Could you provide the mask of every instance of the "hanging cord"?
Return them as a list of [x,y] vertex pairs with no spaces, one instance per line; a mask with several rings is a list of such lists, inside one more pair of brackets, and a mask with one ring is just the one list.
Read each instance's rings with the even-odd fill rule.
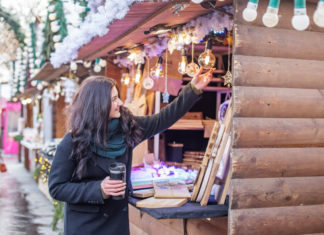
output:
[[192,54],[192,63],[194,63],[194,44],[192,41],[192,46],[191,50]]
[[167,71],[168,68],[168,64],[167,66],[168,60],[168,53],[166,49],[165,63],[165,92],[167,92],[167,75],[168,69]]

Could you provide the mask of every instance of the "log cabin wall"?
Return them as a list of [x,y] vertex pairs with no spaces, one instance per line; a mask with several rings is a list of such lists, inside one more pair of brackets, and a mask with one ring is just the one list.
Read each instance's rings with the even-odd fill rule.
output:
[[291,25],[291,19],[293,15],[294,1],[285,0],[281,1],[279,12],[279,24],[274,28],[267,28],[263,25],[261,20],[269,1],[259,1],[258,16],[255,22],[248,23],[243,20],[242,13],[247,4],[248,0],[235,0],[235,4],[233,68],[233,96],[234,100],[233,119],[232,181],[231,188],[229,216],[229,234],[307,234],[324,232],[324,68],[324,30],[316,26],[313,21],[313,14],[318,1],[307,1],[307,12],[311,22],[309,28],[305,31],[296,31]]

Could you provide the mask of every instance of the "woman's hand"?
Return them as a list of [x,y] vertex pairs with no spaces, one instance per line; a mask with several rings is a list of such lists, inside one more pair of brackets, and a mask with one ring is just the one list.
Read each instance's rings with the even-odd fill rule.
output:
[[203,69],[201,66],[200,69],[197,75],[193,78],[191,82],[196,88],[200,90],[206,87],[212,78],[213,76],[213,71],[215,71],[215,68],[212,68],[207,72],[203,74],[202,75]]
[[102,193],[104,198],[106,199],[110,196],[117,196],[122,195],[125,193],[126,185],[127,184],[120,180],[110,180],[110,177],[108,176],[100,183]]

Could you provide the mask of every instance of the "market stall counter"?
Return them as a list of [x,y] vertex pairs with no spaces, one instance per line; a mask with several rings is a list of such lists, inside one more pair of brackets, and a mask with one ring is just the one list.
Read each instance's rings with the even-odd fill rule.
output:
[[228,208],[227,199],[225,205],[218,205],[211,197],[208,206],[202,206],[198,203],[194,202],[188,202],[181,207],[157,208],[144,208],[136,207],[136,202],[142,200],[134,197],[133,197],[129,197],[129,215],[131,234],[170,234],[174,235],[187,234],[212,235],[223,234],[227,234],[227,222]]

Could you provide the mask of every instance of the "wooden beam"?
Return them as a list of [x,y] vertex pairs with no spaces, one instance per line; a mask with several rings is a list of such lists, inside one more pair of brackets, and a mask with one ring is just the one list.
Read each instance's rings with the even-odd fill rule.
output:
[[283,178],[239,179],[232,179],[231,184],[231,209],[256,208],[271,207],[288,206],[311,205],[324,204],[324,176],[319,176],[317,177],[293,177]]
[[324,119],[291,118],[234,118],[233,123],[234,138],[233,145],[236,148],[268,147],[297,147],[324,146]]
[[105,54],[110,51],[117,47],[118,47],[119,40],[120,41],[126,38],[131,36],[134,32],[138,30],[149,22],[156,18],[160,17],[163,13],[170,10],[174,4],[184,2],[186,2],[186,0],[175,0],[177,1],[172,1],[165,5],[161,8],[148,17],[142,20],[137,24],[133,27],[129,29],[125,32],[121,34],[116,38],[105,44],[105,46],[97,50],[92,52],[92,53],[87,55],[85,59],[88,60],[92,60],[99,56],[96,55],[98,55]]
[[[234,54],[239,55],[262,56],[284,58],[298,59],[315,60],[324,60],[323,46],[324,34],[316,32],[291,30],[272,28],[244,25],[240,25],[234,24],[234,32],[235,36],[234,45]],[[311,43],[306,43],[311,38]]]
[[242,148],[236,149],[235,147],[232,151],[232,178],[255,178],[278,177],[315,176],[324,176],[324,148]]
[[233,78],[234,86],[280,87],[291,88],[321,89],[324,89],[324,76],[323,71],[324,65],[324,61],[309,60],[291,59],[255,56],[239,55],[234,55],[233,60],[234,69],[233,70]]
[[247,87],[235,86],[233,94],[234,96],[234,109],[233,115],[237,117],[251,117],[284,118],[324,118],[324,90],[314,89],[302,89],[280,88],[258,87],[259,88],[251,87]]
[[229,234],[233,235],[260,234],[264,235],[283,234],[295,234],[316,233],[320,233],[324,231],[324,204],[321,205],[284,207],[264,208],[249,209],[231,210],[229,220]]

